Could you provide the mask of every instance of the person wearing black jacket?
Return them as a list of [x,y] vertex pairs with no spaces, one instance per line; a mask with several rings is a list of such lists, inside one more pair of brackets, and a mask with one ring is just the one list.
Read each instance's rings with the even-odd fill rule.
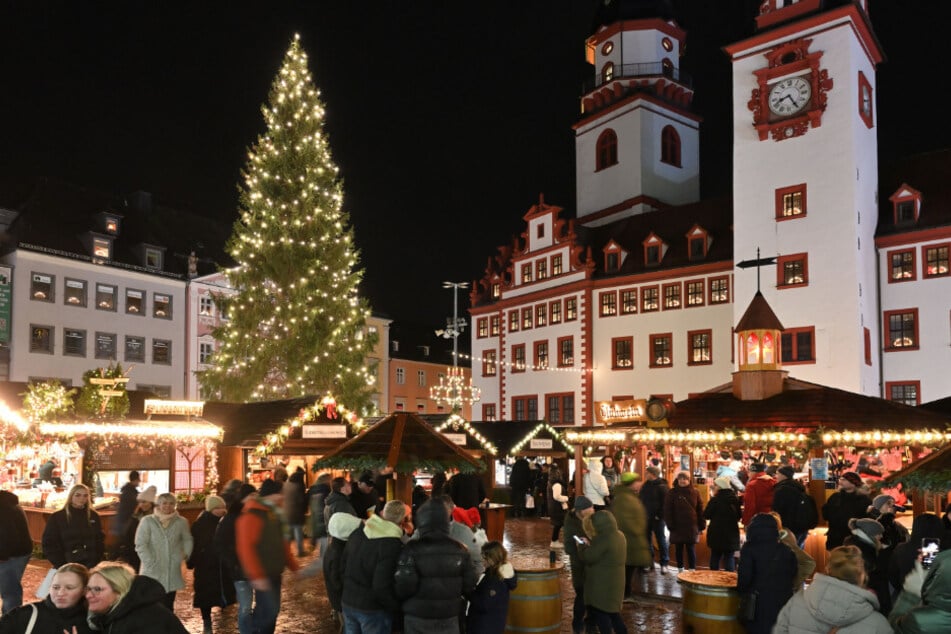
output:
[[[923,538],[940,539],[944,538],[944,526],[940,517],[932,513],[924,513],[914,518],[910,537],[907,541],[896,545],[888,564],[888,576],[893,598],[897,598],[903,587],[906,576],[915,568],[915,563],[919,557]],[[941,547],[946,550],[951,544],[942,542]]]
[[100,517],[92,508],[90,489],[82,484],[76,484],[69,490],[65,507],[49,516],[42,538],[42,547],[45,556],[56,569],[66,563],[80,563],[91,569],[104,559],[105,538]]
[[24,605],[4,615],[0,622],[0,634],[22,634],[30,630],[30,622],[33,621],[32,631],[36,634],[60,634],[64,632],[71,634],[91,634],[92,631],[87,622],[88,606],[84,596],[90,571],[80,564],[67,564],[55,572],[50,584],[50,593],[41,601]]
[[350,501],[349,497],[352,491],[351,483],[345,477],[334,477],[331,482],[331,491],[325,500],[324,515],[325,523],[329,523],[330,518],[337,512],[345,512],[357,516],[356,510]]
[[845,538],[851,533],[848,524],[850,519],[867,517],[867,509],[873,502],[868,496],[858,492],[857,488],[862,486],[863,482],[858,474],[854,472],[845,472],[838,480],[839,490],[830,496],[826,503],[822,508],[822,516],[828,523],[828,528],[826,542],[826,550],[830,550],[843,544]]
[[746,541],[742,547],[737,574],[737,591],[742,595],[756,590],[755,611],[753,619],[744,623],[747,634],[769,634],[776,622],[779,612],[793,594],[793,581],[797,574],[798,566],[796,556],[788,546],[779,540],[779,528],[775,518],[768,513],[759,513],[754,516],[747,527]]
[[777,470],[776,483],[773,488],[773,495],[772,510],[779,514],[784,528],[794,533],[798,546],[803,549],[809,530],[817,525],[817,512],[815,502],[807,493],[803,484],[794,479],[795,470],[790,466],[786,465]]
[[666,527],[663,515],[665,498],[668,490],[668,484],[660,475],[660,470],[657,466],[651,465],[645,469],[645,480],[641,488],[640,497],[645,509],[648,525],[647,529],[648,541],[652,559],[654,558],[654,538],[656,538],[659,554],[660,572],[665,575],[668,571],[669,553],[669,546],[666,534]]
[[236,547],[236,522],[243,509],[245,499],[254,494],[257,490],[251,485],[246,483],[241,485],[236,495],[236,501],[228,508],[227,512],[218,524],[214,538],[214,545],[215,551],[222,565],[223,574],[229,574],[233,582],[238,609],[237,620],[240,634],[252,634],[252,623],[253,591],[238,559]]
[[132,470],[129,474],[129,480],[121,487],[117,512],[110,526],[110,533],[116,537],[120,537],[124,535],[131,519],[138,505],[137,498],[139,494],[138,487],[140,483],[140,475],[138,471]]
[[212,495],[205,498],[205,509],[191,526],[193,541],[192,552],[186,563],[188,568],[194,570],[194,582],[193,607],[200,609],[203,622],[204,634],[212,634],[211,608],[216,607],[223,608],[235,603],[235,590],[233,581],[214,548],[214,539],[217,528],[226,511],[224,499],[218,496]]
[[21,605],[23,597],[21,581],[27,564],[32,553],[33,545],[26,518],[16,495],[7,491],[0,491],[0,597],[2,597],[2,614],[6,614]]
[[524,457],[519,457],[515,461],[512,467],[509,481],[511,489],[511,502],[513,506],[513,516],[517,518],[528,514],[526,508],[525,501],[526,495],[530,490],[533,483],[531,470],[528,460]]
[[740,534],[738,522],[741,516],[741,506],[737,495],[732,486],[730,478],[726,476],[720,476],[714,480],[717,491],[710,499],[703,513],[703,517],[708,521],[706,541],[711,553],[710,564],[710,570],[719,570],[721,559],[724,565],[723,569],[731,572],[735,570],[735,552],[740,548]]
[[137,575],[126,564],[114,562],[104,562],[91,571],[86,593],[91,620],[95,628],[107,634],[189,634],[178,617],[162,603],[166,595],[164,587],[157,581],[149,577]]
[[445,505],[438,500],[426,503],[418,511],[416,529],[420,536],[408,542],[399,557],[395,575],[395,594],[402,602],[404,634],[412,634],[418,632],[459,632],[464,598],[473,592],[477,581],[467,548],[449,536],[449,513]]

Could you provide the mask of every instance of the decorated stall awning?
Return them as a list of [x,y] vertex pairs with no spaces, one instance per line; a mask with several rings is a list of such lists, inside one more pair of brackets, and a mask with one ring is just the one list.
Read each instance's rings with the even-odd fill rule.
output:
[[471,424],[474,429],[499,448],[498,457],[508,457],[538,455],[563,455],[572,451],[571,445],[567,443],[561,433],[545,421],[497,421],[493,422],[479,422]]
[[354,470],[374,470],[389,468],[400,474],[410,474],[416,471],[447,471],[455,469],[464,472],[472,472],[484,468],[483,464],[436,431],[414,413],[398,412],[384,418],[324,456],[315,463],[315,469],[331,468]]
[[40,434],[44,436],[69,437],[99,436],[109,438],[122,437],[156,441],[164,440],[177,443],[201,442],[207,440],[220,441],[223,435],[222,428],[204,420],[128,420],[116,422],[98,422],[86,421],[64,422],[42,422],[38,424]]
[[951,444],[916,461],[904,468],[888,476],[885,481],[885,485],[893,485],[900,482],[904,490],[919,489],[944,494],[951,488]]
[[565,433],[569,441],[584,444],[596,442],[642,442],[648,444],[677,443],[686,446],[706,446],[717,445],[758,446],[776,443],[801,446],[836,446],[845,444],[857,446],[906,445],[939,447],[951,440],[950,417],[885,399],[867,396],[786,377],[781,392],[771,397],[757,400],[741,400],[734,395],[731,384],[679,401],[668,418],[669,427],[662,429],[625,425],[580,428]]

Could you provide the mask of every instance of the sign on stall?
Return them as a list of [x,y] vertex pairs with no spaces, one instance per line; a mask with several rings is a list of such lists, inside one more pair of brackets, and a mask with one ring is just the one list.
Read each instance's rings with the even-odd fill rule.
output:
[[457,445],[464,446],[467,444],[466,434],[462,433],[443,433],[444,437],[451,442]]
[[553,440],[549,438],[547,439],[538,438],[530,439],[529,448],[535,450],[551,450],[553,447]]
[[346,438],[347,425],[329,425],[325,424],[315,425],[305,425],[302,425],[302,438],[307,439],[321,439]]

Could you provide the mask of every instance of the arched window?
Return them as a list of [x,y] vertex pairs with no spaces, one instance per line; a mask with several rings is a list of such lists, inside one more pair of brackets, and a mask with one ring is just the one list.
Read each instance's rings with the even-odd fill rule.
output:
[[610,129],[605,129],[598,138],[596,153],[596,172],[616,164],[618,161],[617,146],[617,137],[615,132]]
[[677,167],[681,167],[681,144],[679,135],[675,129],[671,126],[666,126],[662,131],[662,136],[661,161]]
[[614,78],[614,66],[613,62],[607,62],[602,69],[602,83],[606,83],[610,81]]

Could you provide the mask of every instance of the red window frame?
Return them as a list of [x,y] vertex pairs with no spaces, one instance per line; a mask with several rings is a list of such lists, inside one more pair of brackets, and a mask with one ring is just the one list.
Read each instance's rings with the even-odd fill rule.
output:
[[518,309],[514,309],[509,312],[508,317],[508,328],[509,332],[516,332],[519,330],[520,320],[520,315]]
[[[713,363],[713,349],[712,351],[713,344],[712,329],[705,329],[701,330],[687,331],[687,343],[688,357],[687,362],[688,366],[705,365],[709,365]],[[694,353],[702,348],[695,347],[695,337],[705,336],[707,343],[706,350],[708,358],[697,360]]]
[[[730,301],[730,285],[729,276],[718,276],[709,278],[708,283],[708,290],[709,304],[711,305],[731,302]],[[725,286],[725,298],[720,300],[717,296],[717,292],[714,291],[714,282],[723,282]]]
[[521,315],[521,325],[523,330],[527,330],[533,328],[533,311],[532,307],[526,307],[522,308]]
[[[815,330],[814,326],[805,327],[787,328],[781,333],[780,341],[779,357],[783,365],[794,365],[815,364],[816,360],[815,349],[816,351]],[[799,342],[798,333],[810,333],[810,339],[809,350],[804,353],[799,350]],[[787,337],[789,338],[791,354],[789,359],[784,355],[785,343]]]
[[[887,252],[886,257],[888,283],[899,283],[917,280],[917,254],[914,248],[898,249]],[[901,258],[900,267],[896,267],[894,260],[897,256]],[[896,270],[901,274],[895,276]]]
[[[795,254],[783,255],[778,257],[776,265],[777,275],[777,289],[781,290],[785,289],[805,287],[809,285],[808,266],[808,253],[797,253]],[[792,264],[797,262],[801,263],[801,268],[802,282],[787,282],[785,268],[787,264]]]
[[551,264],[552,276],[560,275],[563,271],[562,256],[561,254],[556,254],[551,256]]
[[496,421],[496,404],[492,403],[483,403],[482,406],[482,419],[486,421]]
[[624,315],[631,314],[636,314],[638,311],[638,294],[636,288],[620,289],[620,300],[619,304],[620,314]]
[[547,369],[550,364],[550,353],[548,340],[542,340],[533,342],[533,361],[534,369],[538,370]]
[[542,258],[536,261],[535,266],[535,278],[538,280],[543,280],[548,278],[547,267],[548,264],[547,259]]
[[600,171],[618,163],[618,146],[617,135],[612,129],[608,128],[601,132],[596,142],[596,164],[595,171]]
[[576,320],[578,315],[577,314],[578,310],[577,305],[577,297],[573,297],[571,298],[565,298],[565,315],[564,321],[567,322]]
[[679,281],[675,283],[667,284],[663,284],[663,294],[662,305],[664,311],[671,310],[680,310],[683,306],[683,294],[682,285]]
[[[633,370],[634,367],[633,362],[633,336],[621,337],[612,338],[611,348],[612,370]],[[619,354],[619,346],[627,345],[627,358],[622,360]]]
[[[807,186],[804,182],[796,185],[775,189],[775,218],[778,222],[798,219],[806,217],[807,213]],[[786,201],[786,197],[794,195],[800,193],[800,211],[797,213],[787,213]]]
[[477,320],[477,338],[486,338],[488,335],[488,321],[489,321],[487,317],[482,317]]
[[[922,279],[929,279],[945,277],[951,275],[951,243],[935,244],[921,246]],[[944,272],[937,270],[933,273],[929,271],[929,265],[928,252],[932,250],[939,250],[945,248],[945,256],[943,262]],[[939,260],[937,266],[942,262]]]
[[497,314],[490,317],[489,326],[489,332],[490,336],[498,336],[501,331],[501,316]]
[[[884,351],[889,352],[899,352],[906,351],[917,350],[921,347],[919,327],[920,327],[918,308],[907,308],[897,310],[885,311],[883,315],[884,343]],[[912,334],[912,341],[908,343],[902,342],[901,345],[895,345],[892,332],[891,323],[893,317],[901,317],[906,315],[911,316],[913,321]],[[901,327],[900,334],[905,334],[905,328]]]
[[661,140],[661,162],[677,167],[681,167],[681,142],[679,134],[673,126],[667,125],[662,129]]
[[[673,367],[673,348],[672,350],[673,337],[672,333],[657,333],[649,335],[649,348],[650,354],[649,363],[649,367],[654,368],[666,368]],[[668,355],[658,362],[659,346],[661,341],[666,341],[666,347]]]
[[[660,294],[660,289],[658,285],[654,285],[641,288],[641,313],[660,311],[660,305],[661,301]],[[649,295],[653,295],[654,303],[654,307],[649,307],[647,303]]]
[[920,381],[893,381],[885,383],[885,394],[886,400],[908,404],[905,399],[897,399],[893,398],[892,391],[895,388],[905,388],[912,387],[915,391],[915,401],[914,405],[916,406],[921,404],[921,388]]
[[870,130],[874,125],[874,93],[869,81],[863,72],[859,70],[858,75],[858,113],[865,124]]
[[556,324],[560,324],[562,321],[562,309],[561,300],[558,300],[550,302],[549,307],[549,323],[553,325]]
[[526,348],[525,344],[516,344],[512,346],[512,373],[522,373],[526,371],[527,364],[526,353]]
[[496,376],[498,372],[497,350],[487,350],[482,353],[482,376],[487,377]]
[[533,267],[531,263],[521,264],[521,284],[531,283],[533,280]]
[[[570,367],[574,365],[574,347],[573,336],[566,336],[557,338],[557,367]],[[566,350],[571,352],[571,356],[570,358],[565,355]],[[568,344],[567,348],[564,344]]]
[[[685,307],[689,308],[696,307],[701,307],[705,305],[706,295],[706,281],[701,278],[690,280],[684,281]],[[695,290],[699,287],[699,294],[692,292],[691,286]],[[695,297],[699,300],[694,301]]]
[[601,317],[615,316],[618,314],[617,299],[617,291],[607,291],[599,294],[599,313]]
[[535,306],[535,323],[536,327],[544,327],[547,323],[547,314],[548,308],[547,304],[540,304]]

